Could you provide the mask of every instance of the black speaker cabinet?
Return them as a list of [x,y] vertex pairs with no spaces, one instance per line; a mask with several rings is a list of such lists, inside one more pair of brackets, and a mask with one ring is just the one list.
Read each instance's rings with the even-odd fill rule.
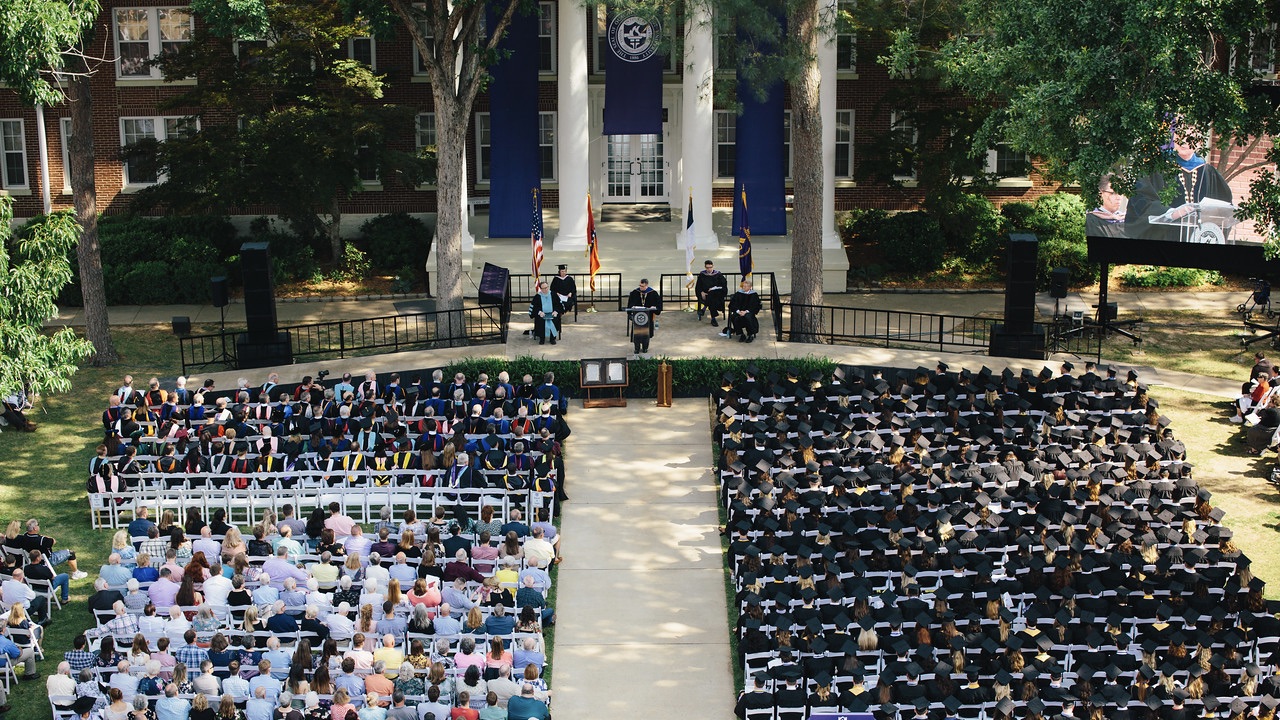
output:
[[216,276],[210,278],[210,286],[211,300],[213,307],[220,308],[225,307],[229,304],[228,287],[228,281],[226,276]]
[[1005,357],[1035,359],[1044,360],[1047,356],[1045,350],[1046,346],[1045,327],[1039,324],[1033,324],[1025,331],[1011,329],[1006,325],[994,325],[989,342],[989,354],[996,357]]
[[175,335],[184,336],[191,334],[191,322],[189,316],[172,316],[172,330]]
[[486,262],[484,266],[478,292],[478,300],[480,305],[502,306],[508,291],[509,269]]
[[293,364],[290,332],[277,332],[265,341],[248,333],[238,335],[236,339],[237,359],[237,369],[266,367]]
[[1030,333],[1034,324],[1035,310],[1035,285],[1038,248],[1038,238],[1033,234],[1011,234],[1008,246],[1008,257],[1004,321],[1007,329],[1013,333]]
[[241,246],[241,268],[243,278],[247,333],[250,338],[256,342],[266,344],[273,343],[277,332],[277,321],[271,260],[268,243],[263,242],[247,242]]
[[1050,294],[1053,299],[1063,299],[1067,297],[1068,293],[1068,287],[1070,280],[1070,270],[1067,268],[1060,267],[1052,269]]

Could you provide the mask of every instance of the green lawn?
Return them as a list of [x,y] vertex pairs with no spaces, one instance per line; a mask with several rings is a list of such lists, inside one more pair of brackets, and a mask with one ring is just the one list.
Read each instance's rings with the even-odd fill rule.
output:
[[[64,650],[70,649],[73,637],[93,623],[84,605],[98,567],[105,561],[111,532],[90,529],[85,488],[88,462],[102,436],[98,417],[124,374],[133,374],[136,386],[143,387],[150,376],[174,378],[178,373],[177,342],[166,327],[115,329],[114,336],[122,358],[117,365],[105,368],[84,368],[75,376],[73,390],[68,394],[44,397],[30,416],[41,425],[34,435],[7,430],[0,435],[0,522],[39,517],[43,532],[57,539],[58,546],[76,550],[81,568],[91,576],[72,583],[72,603],[55,612],[44,641],[47,660],[39,665],[42,676],[54,672]],[[50,714],[43,681],[18,685],[11,694],[11,720],[47,719]]]

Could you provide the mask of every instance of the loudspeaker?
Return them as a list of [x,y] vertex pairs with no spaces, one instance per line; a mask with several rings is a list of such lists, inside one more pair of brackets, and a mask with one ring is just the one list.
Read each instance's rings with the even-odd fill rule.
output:
[[1004,321],[1007,331],[1014,334],[1030,333],[1034,324],[1036,264],[1038,251],[1038,239],[1034,234],[1021,233],[1010,235],[1008,246],[1008,257]]
[[1009,329],[1007,325],[995,325],[989,340],[989,352],[991,356],[1021,358],[1042,360],[1046,358],[1046,335],[1044,326],[1039,324],[1032,324],[1028,330],[1015,332]]
[[191,334],[191,322],[189,316],[172,316],[172,330],[175,335],[182,336]]
[[241,246],[241,266],[244,288],[247,334],[254,342],[269,343],[274,342],[277,329],[277,321],[271,262],[268,243],[263,242],[247,242]]
[[478,300],[480,305],[502,306],[508,291],[509,269],[486,262],[484,266],[478,292]]
[[247,333],[238,335],[236,339],[238,369],[266,367],[293,364],[293,359],[291,349],[291,337],[289,332],[276,332],[268,340],[257,339]]
[[216,276],[210,278],[210,284],[211,300],[213,307],[218,308],[226,307],[229,303],[228,290],[228,282],[226,276]]
[[1067,297],[1070,278],[1070,270],[1067,268],[1060,267],[1052,269],[1050,294],[1053,299],[1063,299]]
[[1104,306],[1099,308],[1100,312],[1100,322],[1115,322],[1118,316],[1118,304],[1115,302],[1108,302]]

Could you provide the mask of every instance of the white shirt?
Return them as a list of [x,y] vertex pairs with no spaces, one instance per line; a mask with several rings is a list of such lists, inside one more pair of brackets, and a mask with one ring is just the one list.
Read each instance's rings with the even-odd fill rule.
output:
[[232,584],[230,580],[221,575],[211,577],[203,582],[203,594],[205,602],[217,608],[226,606],[228,601],[229,594],[232,590]]

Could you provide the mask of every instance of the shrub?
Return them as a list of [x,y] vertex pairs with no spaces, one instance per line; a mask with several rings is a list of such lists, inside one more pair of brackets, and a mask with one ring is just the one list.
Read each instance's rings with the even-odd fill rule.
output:
[[945,241],[939,222],[927,213],[919,211],[890,215],[885,221],[879,234],[878,241],[882,258],[891,271],[913,274],[927,273],[937,269],[942,263],[945,252]]
[[[877,241],[890,215],[885,211],[878,209],[856,209],[848,212],[844,219],[847,225],[847,240],[851,242],[873,242]],[[844,235],[846,228],[842,226],[842,235]]]
[[1036,234],[1040,240],[1037,276],[1037,286],[1042,289],[1047,288],[1050,283],[1052,270],[1057,267],[1065,267],[1070,271],[1073,284],[1086,285],[1097,281],[1099,274],[1099,266],[1088,261],[1084,229],[1085,207],[1079,196],[1065,193],[1041,196],[1034,205],[1034,210],[1025,222],[1025,229]]
[[[238,248],[240,239],[233,225],[223,216],[170,216],[162,217],[106,216],[99,222],[99,239],[102,255],[105,299],[108,305],[134,304],[191,303],[206,304],[209,300],[209,278],[224,273],[224,256],[233,248]],[[60,296],[59,301],[70,306],[82,304],[77,261],[73,254],[71,259],[75,277]]]
[[1018,201],[1005,203],[1000,210],[1001,215],[1005,218],[1007,228],[1009,232],[1026,231],[1029,226],[1029,220],[1035,209],[1034,204]]
[[972,266],[981,267],[1004,255],[1003,249],[1006,221],[989,200],[981,195],[966,193],[932,194],[926,201],[925,210],[933,215],[940,225],[948,253],[963,259]]
[[344,246],[342,268],[342,272],[348,280],[358,281],[368,276],[371,271],[371,264],[366,254],[353,244],[347,242]]
[[1123,286],[1148,288],[1157,287],[1197,287],[1205,285],[1221,285],[1225,282],[1220,272],[1190,268],[1146,266],[1128,266],[1122,272],[1120,278]]
[[420,273],[425,265],[432,241],[432,232],[426,223],[405,213],[393,213],[372,218],[361,226],[360,244],[368,254],[374,268],[390,272],[397,271],[406,266],[416,268]]
[[[273,221],[264,217],[254,218],[250,225],[250,237],[251,241],[268,243],[273,265],[273,274],[276,282],[288,282],[310,279],[317,270],[317,243],[321,242],[313,236],[301,236],[295,233],[279,230]],[[228,259],[228,263],[233,281],[239,282],[238,255]]]

